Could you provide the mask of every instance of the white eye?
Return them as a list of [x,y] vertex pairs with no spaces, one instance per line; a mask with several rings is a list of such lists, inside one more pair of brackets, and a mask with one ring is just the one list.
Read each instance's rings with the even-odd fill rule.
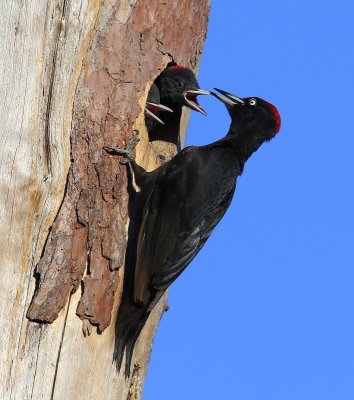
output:
[[251,98],[249,101],[249,105],[253,106],[257,105],[257,100],[255,98]]

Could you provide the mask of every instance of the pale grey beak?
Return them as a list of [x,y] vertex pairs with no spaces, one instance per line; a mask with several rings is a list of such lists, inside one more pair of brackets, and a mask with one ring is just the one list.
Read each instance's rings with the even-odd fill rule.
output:
[[164,125],[164,122],[159,118],[157,116],[154,112],[164,111],[167,112],[173,112],[173,110],[161,104],[152,103],[150,102],[146,102],[145,112],[148,116],[156,121],[161,124]]
[[227,105],[232,106],[236,105],[234,104],[239,104],[244,105],[245,103],[243,99],[237,96],[227,92],[220,89],[214,88],[217,91],[223,95],[224,96],[220,96],[220,95],[213,92],[210,93],[217,98],[222,102]]
[[195,90],[189,90],[185,92],[185,94],[190,95],[209,95],[211,94],[210,91],[202,90],[203,89],[199,89]]
[[200,95],[208,95],[212,94],[208,91],[200,89],[196,89],[198,90],[189,90],[185,92],[184,93],[184,97],[186,102],[189,107],[199,112],[204,115],[207,115],[204,109],[200,106],[196,100],[197,96]]

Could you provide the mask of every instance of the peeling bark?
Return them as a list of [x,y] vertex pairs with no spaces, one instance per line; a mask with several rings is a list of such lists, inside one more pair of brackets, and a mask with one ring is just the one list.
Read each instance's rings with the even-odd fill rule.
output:
[[[6,68],[1,71],[0,81],[5,83],[3,96],[14,115],[3,109],[3,146],[0,150],[1,202],[1,234],[0,251],[3,256],[0,267],[5,283],[0,292],[0,304],[11,305],[12,319],[5,315],[1,317],[6,332],[0,339],[0,362],[7,367],[1,372],[0,391],[3,399],[69,398],[76,399],[114,398],[127,399],[130,383],[117,373],[112,365],[114,336],[112,320],[115,316],[121,294],[128,221],[127,169],[101,150],[104,145],[123,147],[135,128],[139,130],[141,139],[136,151],[137,161],[150,171],[160,164],[161,158],[170,159],[176,151],[175,144],[162,141],[149,143],[144,123],[144,105],[149,87],[158,74],[172,61],[197,69],[204,42],[209,8],[208,0],[173,0],[162,2],[155,0],[67,0],[30,2],[26,0],[20,4],[13,2],[6,3],[6,20],[0,24],[4,45],[0,52]],[[136,365],[133,382],[135,399],[140,397],[153,337],[164,308],[164,298],[152,315],[141,336],[136,353]],[[87,321],[105,334],[83,338],[80,319]],[[81,388],[77,383],[89,376],[96,377],[87,387]],[[183,137],[188,117],[188,112],[182,117],[181,132]],[[77,361],[74,366],[70,361],[74,354]],[[37,283],[31,278],[34,268]],[[27,317],[36,322],[29,323],[25,316],[28,307]],[[20,55],[26,58],[18,65]],[[53,323],[45,326],[37,321]],[[90,331],[86,321],[84,329]]]
[[[126,242],[127,202],[125,169],[106,157],[102,150],[103,145],[112,143],[121,147],[129,139],[135,122],[142,110],[138,102],[146,98],[147,86],[166,65],[167,61],[176,61],[195,68],[202,43],[191,41],[185,46],[175,47],[175,38],[189,29],[192,38],[197,38],[205,31],[205,20],[199,19],[199,24],[191,24],[193,16],[189,7],[175,8],[179,13],[166,14],[167,3],[164,8],[159,4],[148,4],[140,0],[124,25],[117,16],[119,10],[116,5],[101,18],[91,50],[84,63],[76,93],[71,138],[71,164],[65,198],[55,222],[43,255],[38,265],[39,285],[28,312],[29,319],[52,323],[66,303],[70,293],[76,291],[85,272],[87,260],[87,273],[83,280],[83,294],[77,311],[79,316],[87,319],[102,332],[110,323],[115,289],[119,280],[118,270],[123,264]],[[168,160],[174,153],[164,154],[163,145],[160,152]],[[174,25],[178,26],[180,33],[170,27]],[[155,24],[163,19],[164,25]]]

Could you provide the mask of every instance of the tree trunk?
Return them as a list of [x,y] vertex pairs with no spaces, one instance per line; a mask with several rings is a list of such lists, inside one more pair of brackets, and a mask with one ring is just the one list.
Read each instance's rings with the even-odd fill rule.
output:
[[[129,379],[124,379],[124,367],[119,374],[112,362],[114,342],[114,323],[121,296],[128,221],[127,169],[101,150],[104,145],[123,147],[135,128],[139,130],[141,140],[136,151],[137,161],[150,170],[158,166],[161,159],[170,159],[176,151],[176,143],[149,142],[144,123],[144,106],[149,86],[170,61],[197,69],[206,33],[209,7],[209,0],[36,0],[2,0],[0,18],[1,99],[0,198],[0,252],[1,256],[0,323],[2,330],[0,337],[0,399],[140,399],[153,338],[165,305],[165,299],[156,307],[141,335],[136,347],[134,369]],[[189,116],[187,112],[182,117],[180,132],[183,137]]]

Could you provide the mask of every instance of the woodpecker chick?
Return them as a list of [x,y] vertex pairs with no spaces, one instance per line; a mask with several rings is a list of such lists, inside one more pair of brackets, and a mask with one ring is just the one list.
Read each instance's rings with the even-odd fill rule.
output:
[[[226,105],[232,121],[228,132],[224,138],[205,146],[185,148],[173,158],[152,172],[147,172],[139,166],[131,156],[127,158],[134,174],[135,180],[140,189],[139,195],[141,200],[139,207],[141,214],[138,220],[138,230],[132,260],[133,267],[128,276],[116,323],[116,344],[114,357],[119,368],[126,350],[125,374],[129,375],[131,362],[135,343],[151,312],[173,281],[181,274],[201,249],[228,208],[234,195],[237,177],[243,172],[245,162],[263,143],[273,138],[280,129],[280,114],[273,105],[257,97],[241,98],[224,91],[215,89],[224,96],[215,93],[211,93]],[[115,154],[127,155],[126,151],[115,150]]]
[[161,73],[159,77],[156,80],[156,85],[159,87],[161,102],[171,108],[175,112],[180,112],[183,106],[185,106],[197,111],[205,115],[207,114],[202,107],[198,104],[197,97],[199,95],[210,95],[210,92],[205,90],[200,89],[195,75],[191,69],[177,65],[169,67]]
[[169,112],[174,112],[168,107],[160,104],[160,95],[158,87],[154,83],[150,89],[148,94],[147,101],[145,107],[145,113],[146,115],[145,122],[148,129],[149,130],[153,129],[154,125],[157,123],[164,125],[164,122],[158,117],[158,113],[162,111]]

